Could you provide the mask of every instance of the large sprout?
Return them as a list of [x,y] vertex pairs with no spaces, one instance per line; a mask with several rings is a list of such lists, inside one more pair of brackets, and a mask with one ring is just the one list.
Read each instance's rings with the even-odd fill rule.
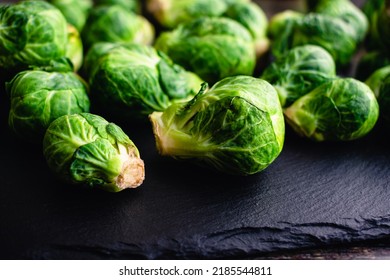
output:
[[249,32],[240,24],[232,19],[224,18],[217,18],[203,17],[181,25],[176,29],[172,31],[162,33],[157,40],[155,47],[160,50],[164,51],[173,61],[187,69],[196,73],[204,80],[212,84],[225,77],[236,75],[252,75],[254,70],[256,60],[253,40]]
[[204,84],[201,90],[192,100],[185,103],[175,103],[163,112],[154,112],[150,116],[156,140],[157,149],[161,155],[187,160],[192,160],[200,164],[229,174],[246,175],[257,173],[271,164],[278,156],[282,150],[284,139],[284,121],[281,107],[275,90],[267,81],[248,76],[226,77],[214,85],[211,89],[207,90],[207,84]]
[[123,131],[120,127],[112,123],[107,122],[104,118],[93,114],[84,113],[79,114],[65,115],[52,122],[46,131],[43,142],[43,152],[49,167],[55,174],[66,182],[72,184],[101,189],[112,192],[118,192],[128,188],[134,188],[142,184],[144,177],[144,164],[140,157],[139,151],[135,145]]
[[9,125],[14,132],[23,140],[33,142],[41,142],[45,131],[52,121],[63,115],[85,112],[89,112],[90,104],[86,85],[81,78],[71,71],[63,72],[49,72],[41,70],[28,70],[18,73],[6,86],[11,102],[9,117]]
[[86,57],[86,67],[91,87],[92,96],[102,110],[104,112],[121,119],[129,117],[133,119],[141,119],[154,111],[162,111],[170,105],[172,101],[187,99],[196,94],[200,87],[202,81],[198,76],[193,73],[186,71],[181,67],[175,64],[163,53],[155,51],[153,47],[136,44],[118,44],[102,43],[94,45]]
[[278,58],[265,69],[261,77],[271,83],[277,90],[282,107],[288,107],[296,100],[320,85],[332,79],[336,78],[336,67],[332,56],[325,50],[319,46],[311,45],[306,45],[293,48],[284,55]]
[[68,37],[67,26],[67,22],[61,12],[51,4],[43,1],[23,1],[16,4],[0,6],[0,69],[4,69],[7,71],[19,71],[33,65],[39,66],[48,64],[53,60],[59,59],[65,55]]
[[289,107],[284,111],[287,121],[298,134],[316,141],[345,141],[357,139],[364,136],[372,130],[378,118],[379,113],[378,104],[373,92],[368,86],[361,82],[352,78],[338,78],[322,85],[297,100]]
[[86,21],[89,12],[93,5],[93,0],[47,0],[59,9],[65,17],[67,21],[79,31],[81,31]]
[[130,42],[138,43],[147,45],[153,43],[155,31],[153,25],[144,17],[127,10],[121,6],[117,5],[103,5],[94,7],[90,12],[86,23],[81,33],[84,45],[86,49],[90,48],[94,43],[101,42],[119,42],[123,43]]

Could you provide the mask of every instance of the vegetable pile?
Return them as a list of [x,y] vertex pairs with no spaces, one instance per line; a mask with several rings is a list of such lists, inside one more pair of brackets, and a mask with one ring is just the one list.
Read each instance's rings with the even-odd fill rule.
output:
[[[260,4],[247,0],[149,0],[145,2],[124,0],[25,0],[10,4],[0,4],[0,81],[9,101],[8,123],[11,130],[23,141],[41,147],[50,170],[66,183],[113,192],[140,186],[145,179],[145,166],[136,145],[120,127],[108,120],[152,125],[156,149],[160,155],[191,162],[230,175],[252,175],[264,170],[276,160],[283,149],[286,125],[307,141],[352,141],[370,134],[380,118],[390,123],[390,0],[367,0],[361,8],[349,0],[307,0],[306,11],[285,10],[267,17]],[[354,61],[358,61],[355,72],[346,71],[353,68]]]

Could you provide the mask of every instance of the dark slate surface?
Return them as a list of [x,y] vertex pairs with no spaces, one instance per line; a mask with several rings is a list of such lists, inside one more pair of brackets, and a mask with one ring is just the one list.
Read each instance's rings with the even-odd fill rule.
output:
[[390,149],[385,134],[388,130],[380,125],[366,138],[350,143],[315,143],[301,139],[288,130],[284,149],[278,159],[262,173],[247,177],[232,177],[213,172],[190,164],[159,156],[156,151],[150,125],[121,125],[138,146],[146,166],[146,181],[137,189],[114,194],[96,190],[86,190],[62,184],[49,172],[39,146],[33,146],[15,138],[6,125],[6,109],[2,104],[0,148],[0,259],[111,259],[134,258],[162,259],[185,258],[240,258],[253,257],[272,252],[277,253],[289,249],[319,248],[377,241],[390,237]]

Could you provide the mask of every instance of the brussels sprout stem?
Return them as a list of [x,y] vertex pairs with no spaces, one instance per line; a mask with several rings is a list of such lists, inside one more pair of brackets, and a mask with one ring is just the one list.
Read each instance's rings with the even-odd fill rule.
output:
[[124,154],[122,150],[127,148],[120,146],[119,149],[120,149],[123,161],[122,168],[121,172],[116,179],[116,183],[119,189],[122,190],[128,188],[135,188],[139,186],[143,183],[145,176],[144,167],[144,163],[132,149],[127,154],[127,150]]

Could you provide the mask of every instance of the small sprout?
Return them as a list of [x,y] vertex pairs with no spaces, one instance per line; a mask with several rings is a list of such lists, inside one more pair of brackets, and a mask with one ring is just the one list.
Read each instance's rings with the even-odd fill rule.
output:
[[379,113],[378,103],[371,89],[364,83],[352,78],[339,78],[323,84],[297,100],[289,107],[284,111],[287,121],[298,134],[316,141],[346,141],[361,138],[371,131],[377,121]]
[[102,189],[111,192],[118,192],[128,188],[135,188],[142,184],[144,179],[144,164],[140,156],[138,149],[121,128],[97,115],[86,113],[66,115],[59,118],[52,122],[48,128],[44,137],[43,144],[44,155],[49,166],[52,171],[66,182],[73,184]]

